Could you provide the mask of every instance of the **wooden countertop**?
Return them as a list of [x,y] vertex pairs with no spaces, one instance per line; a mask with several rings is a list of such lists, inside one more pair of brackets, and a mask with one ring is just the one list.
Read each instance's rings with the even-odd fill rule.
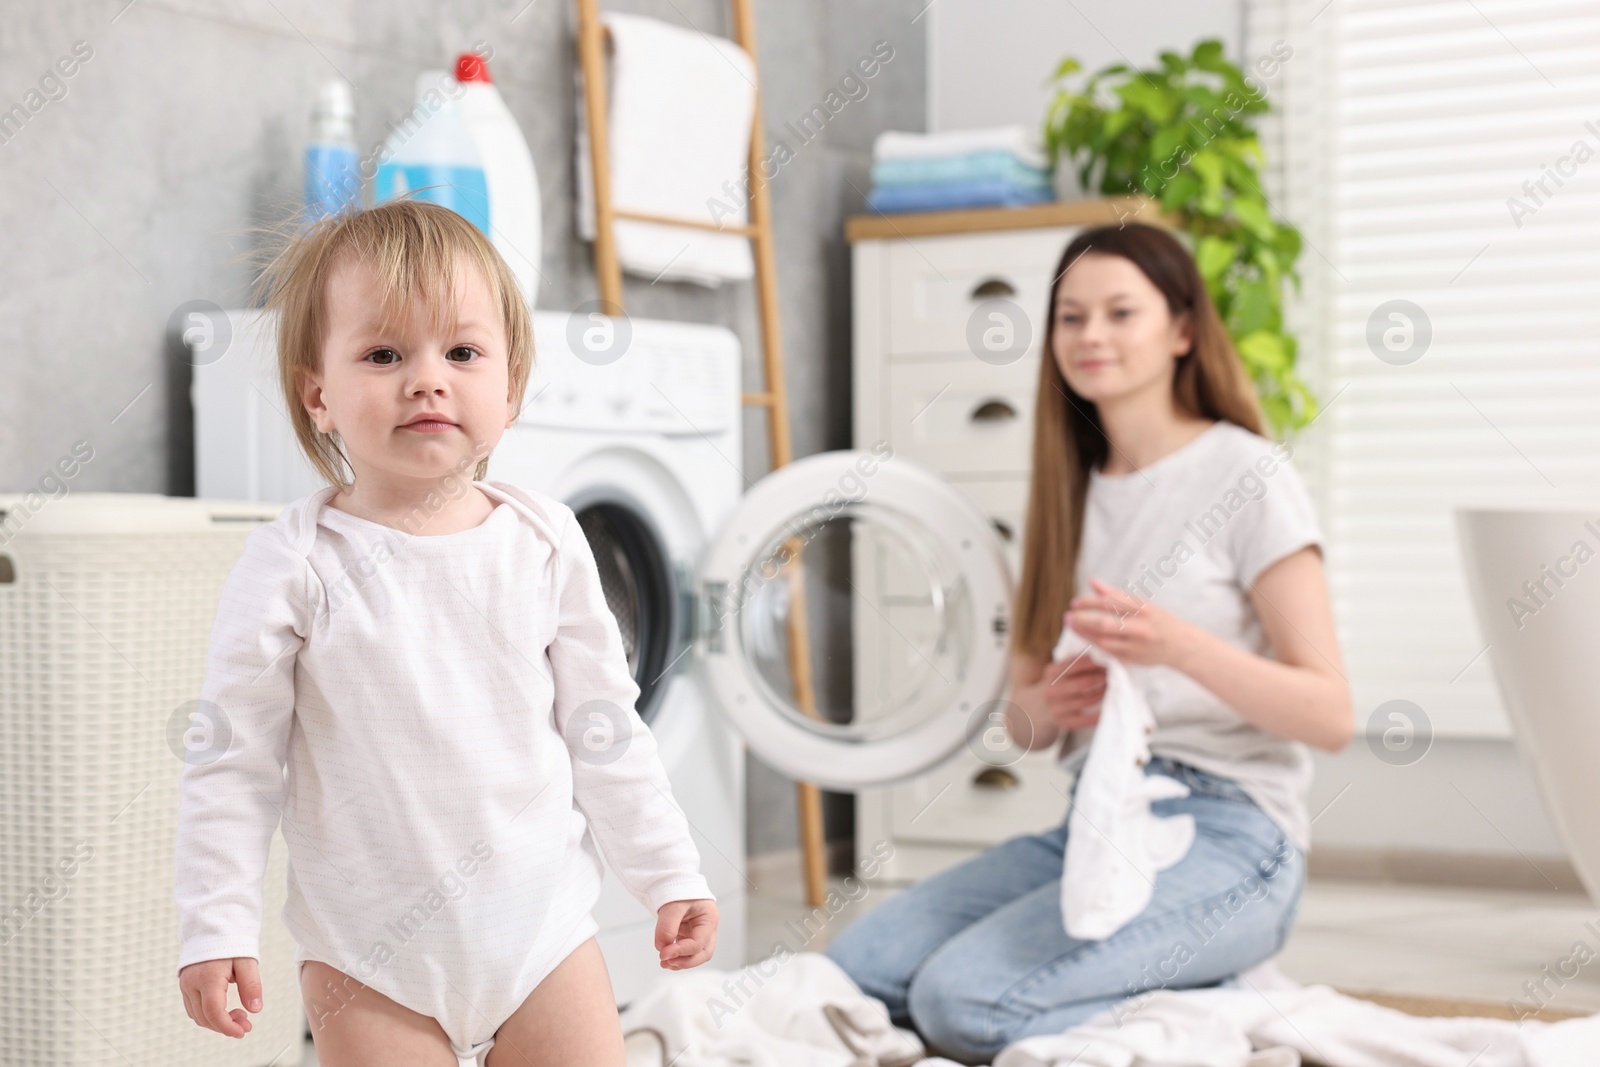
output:
[[1162,215],[1156,202],[1146,197],[1130,196],[1059,201],[1015,207],[989,207],[925,213],[879,213],[850,216],[845,221],[845,237],[849,242],[942,234],[972,233],[1031,228],[1110,223],[1131,219],[1170,226],[1171,220]]

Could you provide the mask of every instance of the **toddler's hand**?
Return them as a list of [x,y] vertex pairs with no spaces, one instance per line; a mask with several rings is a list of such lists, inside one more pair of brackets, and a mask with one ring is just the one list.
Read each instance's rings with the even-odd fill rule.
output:
[[710,959],[715,948],[718,913],[714,899],[703,898],[668,902],[659,909],[654,943],[661,955],[661,966],[665,969],[683,969],[700,965]]
[[[245,1011],[258,1012],[262,1009],[262,988],[258,971],[258,961],[252,957],[212,960],[191,964],[181,969],[178,978],[186,1010],[190,1018],[199,1025],[231,1037],[240,1038],[253,1029]],[[229,982],[237,983],[240,1001],[245,1007],[226,1010]]]

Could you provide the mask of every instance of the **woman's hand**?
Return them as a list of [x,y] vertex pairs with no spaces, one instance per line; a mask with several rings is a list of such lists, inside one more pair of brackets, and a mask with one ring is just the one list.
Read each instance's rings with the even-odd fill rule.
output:
[[1261,655],[1238,646],[1098,579],[1090,581],[1094,593],[1072,599],[1067,623],[1091,643],[1128,664],[1164,664],[1182,672],[1263,731],[1337,753],[1348,744],[1355,729],[1348,684],[1344,674],[1319,548],[1310,544],[1267,566],[1247,589],[1272,655]]
[[[1029,722],[1035,724],[1053,723],[1058,731],[1093,727],[1100,719],[1099,711],[1088,713],[1105,697],[1106,671],[1083,654],[1063,663],[1046,662],[1038,679],[1030,684],[1013,686],[1011,701],[1021,709]],[[1011,731],[1014,739],[1028,748],[1043,747],[1032,743],[1033,737],[1017,737],[1017,728],[1028,729],[1025,724],[1013,724]],[[1052,741],[1057,731],[1049,731]]]
[[655,938],[662,968],[679,970],[700,965],[710,959],[714,951],[719,912],[713,899],[706,898],[669,901],[659,909]]
[[1094,594],[1073,597],[1066,618],[1068,625],[1085,639],[1125,663],[1148,665],[1162,664],[1182,670],[1196,644],[1198,628],[1148,601],[1143,600],[1098,579],[1090,579]]
[[[179,982],[185,1008],[190,1018],[199,1025],[230,1037],[241,1038],[253,1028],[245,1010],[262,1011],[262,988],[258,971],[258,961],[252,957],[212,959],[187,965],[179,973]],[[236,982],[243,1008],[226,1009],[229,982]]]

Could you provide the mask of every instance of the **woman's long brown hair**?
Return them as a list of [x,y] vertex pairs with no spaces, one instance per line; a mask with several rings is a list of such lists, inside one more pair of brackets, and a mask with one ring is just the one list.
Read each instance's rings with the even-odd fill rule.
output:
[[1208,294],[1192,255],[1174,235],[1158,226],[1130,223],[1092,228],[1078,233],[1065,248],[1055,271],[1049,297],[1035,408],[1030,482],[1021,575],[1014,615],[1011,645],[1013,652],[1047,660],[1063,628],[1063,616],[1074,591],[1089,473],[1107,459],[1108,445],[1095,405],[1071,389],[1057,366],[1052,340],[1057,318],[1057,291],[1061,276],[1086,253],[1121,256],[1132,262],[1162,292],[1173,317],[1189,313],[1192,330],[1191,350],[1176,360],[1172,391],[1177,408],[1193,416],[1229,421],[1258,434],[1264,434],[1260,405],[1248,376]]

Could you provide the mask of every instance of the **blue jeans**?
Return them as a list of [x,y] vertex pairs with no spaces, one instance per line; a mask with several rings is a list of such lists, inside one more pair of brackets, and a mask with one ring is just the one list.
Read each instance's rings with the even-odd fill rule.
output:
[[1233,975],[1277,954],[1289,937],[1304,884],[1304,856],[1235,782],[1164,757],[1154,757],[1144,772],[1166,774],[1190,786],[1190,796],[1152,801],[1155,815],[1193,814],[1197,828],[1194,843],[1181,861],[1157,874],[1151,900],[1141,913],[1104,941],[1076,940],[1064,931],[1059,894],[1069,819],[1047,832],[1015,836],[952,868],[914,883],[841,931],[825,951],[866,993],[883,1001],[896,1024],[916,1029],[934,1053],[964,1063],[987,1063],[1001,1048],[1024,1037],[1058,1033],[1117,1003],[1154,990],[1238,985]]

